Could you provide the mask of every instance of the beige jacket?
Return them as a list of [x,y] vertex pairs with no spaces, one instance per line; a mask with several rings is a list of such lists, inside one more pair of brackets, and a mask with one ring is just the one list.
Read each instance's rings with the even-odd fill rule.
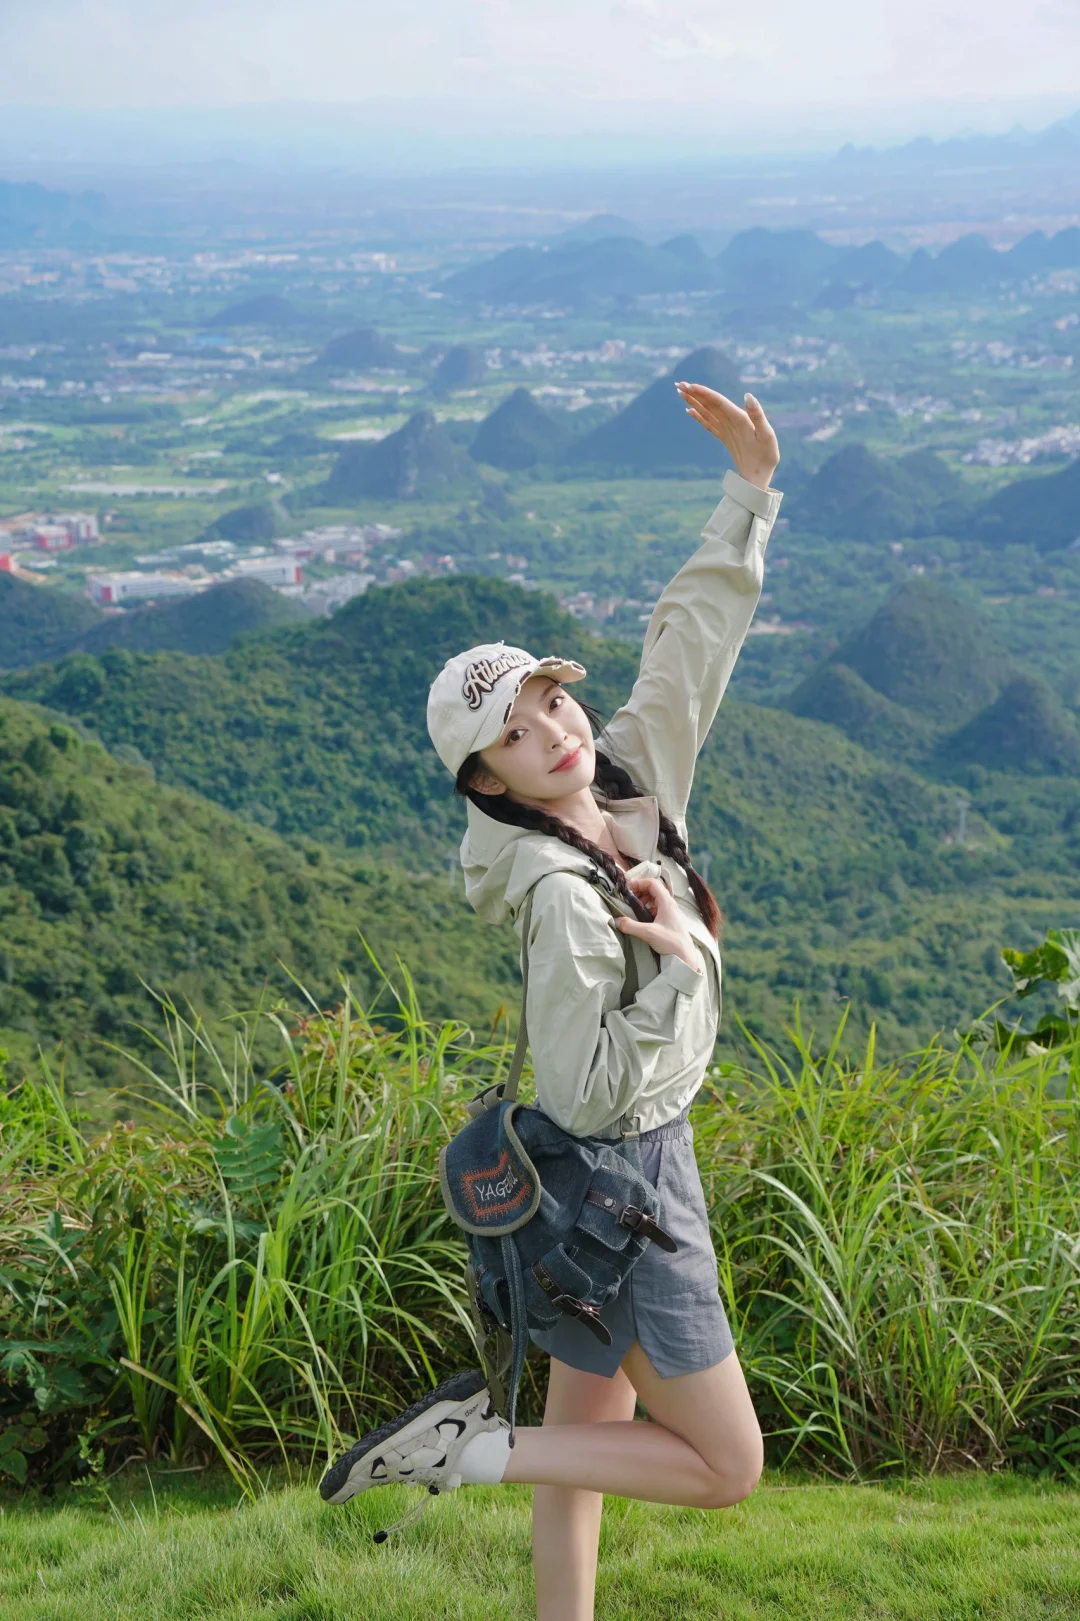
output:
[[[761,593],[764,550],[782,498],[727,472],[722,500],[703,531],[703,543],[659,597],[646,631],[639,673],[627,703],[617,711],[598,744],[643,787],[643,797],[600,805],[617,847],[636,861],[632,872],[664,878],[683,912],[707,965],[703,974],[671,954],[657,960],[642,940],[633,941],[641,988],[633,1003],[619,1010],[625,968],[623,947],[607,904],[579,875],[591,869],[586,857],[553,837],[504,826],[468,804],[468,829],[460,849],[467,897],[479,915],[494,924],[512,917],[521,933],[520,909],[535,884],[529,948],[528,1027],[538,1103],[564,1130],[615,1137],[623,1128],[650,1129],[676,1117],[698,1089],[711,1057],[721,1010],[721,964],[717,945],[705,927],[682,869],[656,849],[660,808],[686,837],[685,817],[697,757],[722,699]],[[613,893],[615,910],[628,914],[627,906]]]

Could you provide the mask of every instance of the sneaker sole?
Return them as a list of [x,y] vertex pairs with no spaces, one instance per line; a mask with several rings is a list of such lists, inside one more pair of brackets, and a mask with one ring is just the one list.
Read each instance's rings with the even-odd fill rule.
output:
[[328,1503],[341,1504],[360,1491],[367,1489],[368,1483],[351,1484],[353,1475],[358,1474],[366,1458],[393,1438],[405,1440],[415,1433],[422,1433],[437,1424],[457,1406],[485,1388],[487,1378],[480,1370],[467,1370],[449,1378],[392,1420],[365,1436],[328,1469],[319,1485],[320,1496]]

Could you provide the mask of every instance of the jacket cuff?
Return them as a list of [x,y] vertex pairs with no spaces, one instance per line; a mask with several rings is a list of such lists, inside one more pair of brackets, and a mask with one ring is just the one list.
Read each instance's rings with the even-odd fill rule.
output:
[[668,981],[676,991],[692,995],[703,984],[705,977],[704,971],[695,970],[680,957],[670,954],[665,957],[660,976]]
[[771,489],[764,491],[744,478],[732,469],[724,474],[723,485],[723,492],[755,515],[766,519],[775,517],[782,498],[782,492]]

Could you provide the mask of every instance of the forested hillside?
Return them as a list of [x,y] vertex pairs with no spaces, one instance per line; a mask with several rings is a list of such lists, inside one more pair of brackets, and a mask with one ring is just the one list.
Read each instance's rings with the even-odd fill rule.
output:
[[[547,597],[492,580],[419,581],[366,593],[325,623],[267,636],[214,658],[108,650],[100,659],[83,654],[5,678],[9,693],[77,718],[113,748],[136,750],[164,782],[197,793],[274,832],[273,849],[285,852],[280,836],[325,844],[331,864],[354,858],[437,875],[408,883],[398,911],[377,910],[383,939],[391,939],[437,990],[439,1006],[471,1016],[478,998],[454,999],[461,941],[468,939],[478,985],[486,951],[493,952],[489,1011],[513,979],[510,931],[471,934],[460,890],[452,902],[444,862],[463,831],[463,808],[425,735],[426,688],[444,660],[463,646],[496,638],[579,657],[590,669],[582,694],[608,714],[633,684],[637,655],[626,645],[591,635]],[[690,820],[692,851],[705,864],[727,916],[726,969],[729,1008],[775,1029],[797,994],[814,1016],[831,1017],[838,997],[853,997],[856,1027],[875,1015],[893,1048],[981,1009],[1002,992],[996,948],[1025,929],[1039,930],[1080,898],[1080,842],[1074,781],[1047,776],[1017,785],[1007,772],[989,773],[957,843],[958,788],[897,758],[847,741],[834,725],[727,699],[701,759]],[[920,712],[877,694],[897,714],[923,724]],[[919,593],[895,612],[906,623],[918,615]],[[904,697],[918,691],[913,670]]]
[[[192,794],[156,784],[147,768],[119,759],[72,729],[8,699],[0,699],[0,1046],[25,1059],[39,1046],[73,1053],[75,1072],[116,1078],[117,1062],[106,1042],[144,1048],[133,1024],[159,1022],[142,981],[211,1017],[254,1006],[260,996],[296,995],[287,978],[291,970],[317,1001],[338,993],[339,971],[348,972],[365,996],[378,984],[358,930],[389,968],[400,951],[420,983],[426,1012],[461,1016],[483,1025],[498,1004],[500,988],[512,990],[513,955],[442,885],[331,856],[317,844],[295,845]],[[429,949],[432,933],[443,949]]]

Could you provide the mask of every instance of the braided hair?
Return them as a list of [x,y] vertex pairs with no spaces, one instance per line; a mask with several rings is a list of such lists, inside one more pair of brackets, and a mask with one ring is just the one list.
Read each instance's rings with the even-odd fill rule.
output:
[[[653,918],[627,883],[625,872],[614,858],[568,823],[554,815],[513,799],[508,793],[488,795],[470,786],[475,772],[485,769],[478,751],[468,756],[457,773],[454,790],[496,821],[553,836],[577,850],[602,869],[637,918],[646,923]],[[721,911],[708,885],[693,867],[685,841],[680,836],[672,820],[660,812],[658,849],[683,869],[703,920],[714,938],[719,938],[723,920]],[[642,797],[643,793],[627,772],[597,748],[594,782],[606,802]],[[603,735],[602,719],[592,707],[575,699],[588,718],[594,732]]]

